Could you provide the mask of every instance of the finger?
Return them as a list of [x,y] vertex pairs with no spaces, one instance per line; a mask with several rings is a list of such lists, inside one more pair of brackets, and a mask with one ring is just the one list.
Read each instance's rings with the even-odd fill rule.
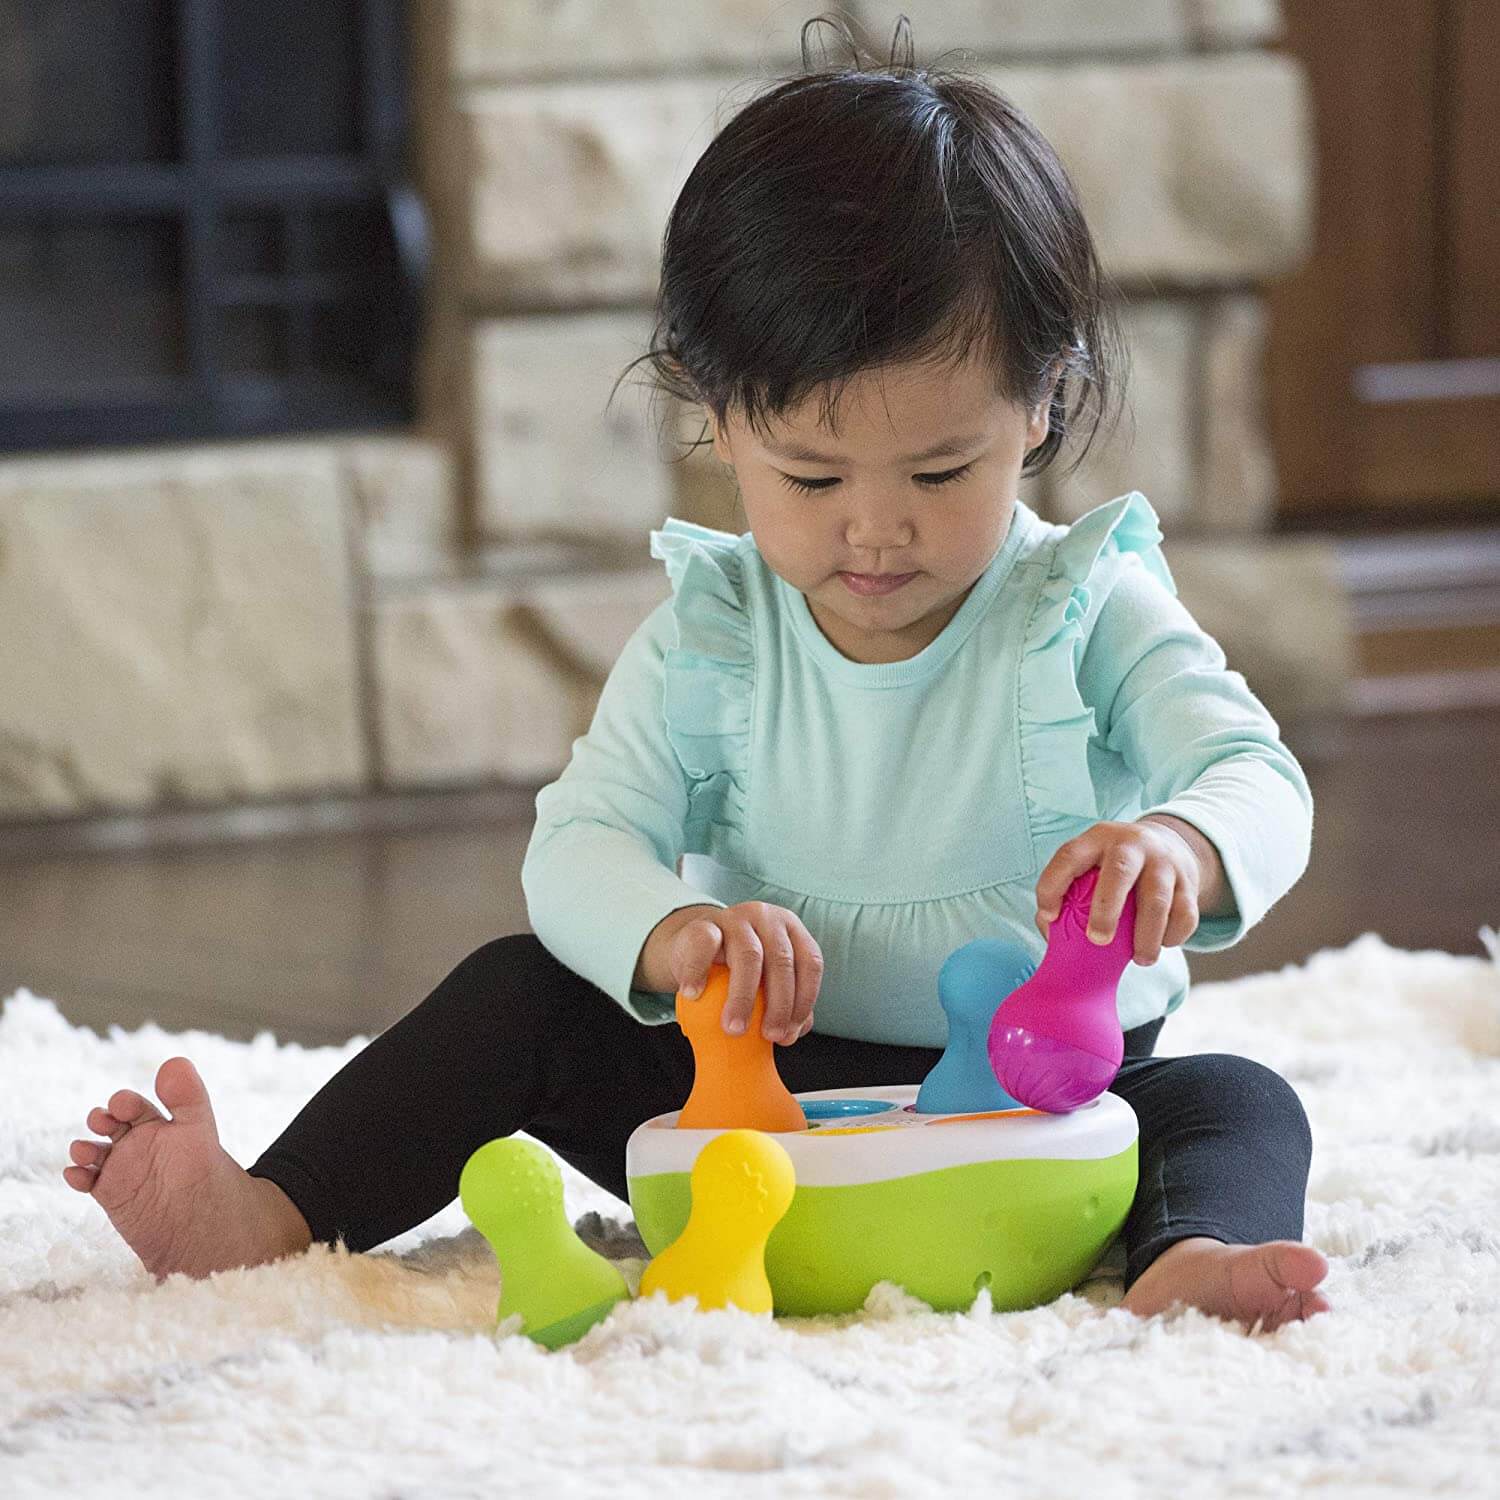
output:
[[1196,898],[1183,882],[1179,881],[1174,896],[1171,911],[1164,938],[1164,945],[1171,947],[1179,946],[1190,938],[1199,926],[1200,916]]
[[1144,863],[1144,854],[1133,844],[1115,844],[1104,856],[1100,864],[1100,875],[1091,904],[1088,931],[1089,940],[1098,944],[1108,944],[1113,938],[1123,906]]
[[721,1022],[725,1031],[736,1036],[746,1030],[761,977],[763,952],[760,938],[748,921],[735,920],[725,935],[725,945],[730,971],[729,994],[723,1010]]
[[1087,851],[1081,848],[1082,838],[1068,841],[1059,846],[1039,876],[1036,888],[1036,896],[1039,916],[1054,918],[1060,909],[1062,898],[1078,872],[1083,866]]
[[795,1033],[788,1041],[782,1044],[789,1046],[800,1040],[812,1030],[814,1018],[810,1013],[796,1029]]
[[1135,888],[1136,906],[1133,955],[1135,963],[1147,966],[1154,964],[1159,957],[1164,935],[1172,909],[1176,884],[1176,871],[1163,862],[1153,862],[1143,873]]
[[1066,893],[1076,878],[1096,863],[1098,854],[1097,840],[1090,837],[1092,829],[1062,844],[1044,869],[1037,885],[1038,924],[1045,936],[1049,925],[1057,916]]
[[69,1154],[72,1161],[76,1166],[97,1168],[101,1166],[111,1147],[107,1144],[74,1139],[69,1145]]
[[796,954],[796,989],[791,1023],[799,1036],[810,1018],[820,990],[824,969],[823,957],[816,941],[800,922],[790,933]]
[[796,990],[796,959],[793,944],[783,919],[772,917],[760,932],[763,954],[763,979],[766,1001],[761,1028],[762,1035],[773,1042],[783,1040],[791,1034]]
[[693,921],[680,930],[673,942],[672,951],[675,972],[679,978],[679,990],[687,999],[696,999],[702,992],[709,972],[718,959],[724,939],[720,925],[712,919],[705,918]]

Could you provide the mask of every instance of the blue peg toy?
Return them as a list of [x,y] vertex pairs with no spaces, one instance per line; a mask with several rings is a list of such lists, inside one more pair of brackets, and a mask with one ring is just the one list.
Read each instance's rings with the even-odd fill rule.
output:
[[988,1055],[988,1037],[992,1019],[999,1005],[1036,971],[1037,964],[1017,942],[998,938],[978,938],[955,949],[942,964],[938,977],[938,995],[948,1022],[948,1040],[942,1056],[923,1082],[914,1105],[919,1114],[971,1113],[1024,1108],[1000,1085]]

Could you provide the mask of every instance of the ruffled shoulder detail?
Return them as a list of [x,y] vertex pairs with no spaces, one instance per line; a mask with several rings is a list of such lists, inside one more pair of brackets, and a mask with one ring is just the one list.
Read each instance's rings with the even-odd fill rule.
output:
[[1156,513],[1143,494],[1133,491],[1093,509],[1073,523],[1053,544],[1049,569],[1029,620],[1020,663],[1019,701],[1023,769],[1034,835],[1046,835],[1072,819],[1096,819],[1099,813],[1086,749],[1096,730],[1095,712],[1083,703],[1076,678],[1086,642],[1085,623],[1095,596],[1116,570],[1107,564],[1132,553],[1175,596],[1177,589],[1159,544],[1163,538]]
[[650,533],[650,555],[664,561],[671,582],[678,643],[666,651],[664,661],[664,713],[668,738],[688,780],[687,849],[710,854],[727,840],[732,846],[742,835],[747,792],[754,679],[754,636],[744,590],[744,560],[738,536],[672,517]]

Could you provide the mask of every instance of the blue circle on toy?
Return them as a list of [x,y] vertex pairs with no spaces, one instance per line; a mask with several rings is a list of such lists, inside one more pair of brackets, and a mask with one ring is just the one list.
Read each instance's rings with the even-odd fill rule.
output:
[[799,1100],[805,1116],[809,1121],[860,1116],[888,1112],[895,1107],[890,1101],[850,1098],[811,1100]]

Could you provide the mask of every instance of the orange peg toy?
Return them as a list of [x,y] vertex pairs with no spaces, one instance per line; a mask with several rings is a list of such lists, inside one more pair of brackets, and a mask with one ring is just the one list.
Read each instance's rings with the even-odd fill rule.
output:
[[803,1109],[781,1081],[775,1065],[772,1043],[760,1032],[765,1011],[764,988],[758,986],[745,1032],[734,1036],[723,1030],[722,1013],[728,997],[730,974],[727,965],[711,965],[701,996],[692,1000],[676,994],[676,1017],[693,1049],[696,1071],[692,1089],[676,1123],[678,1128],[709,1129],[750,1129],[774,1133],[804,1131],[808,1128]]

